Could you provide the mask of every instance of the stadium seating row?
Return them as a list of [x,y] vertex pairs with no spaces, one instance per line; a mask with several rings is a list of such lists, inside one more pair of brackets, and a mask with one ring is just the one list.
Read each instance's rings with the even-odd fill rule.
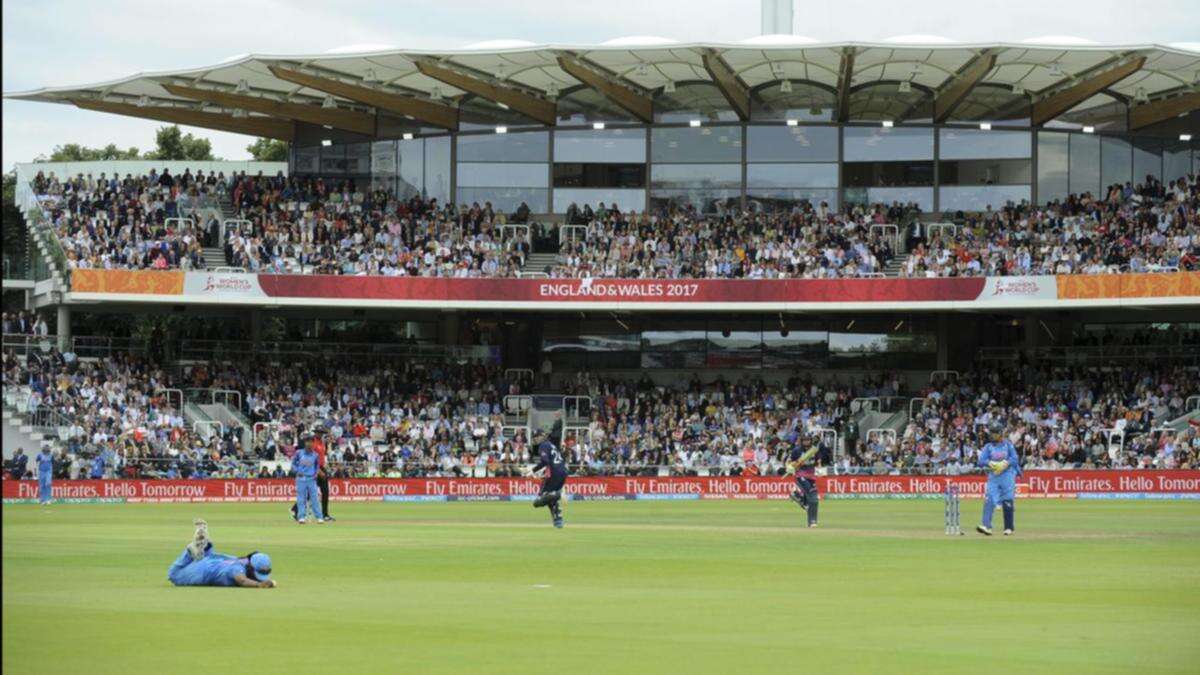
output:
[[[713,218],[690,213],[638,214],[599,209],[580,230],[516,227],[489,205],[444,205],[415,198],[402,202],[386,192],[362,192],[350,181],[255,176],[171,175],[166,173],[124,178],[83,176],[64,180],[38,175],[33,186],[55,226],[72,268],[200,269],[206,265],[203,247],[221,248],[225,264],[254,272],[453,277],[511,277],[531,271],[561,278],[829,278],[882,276],[892,262],[896,274],[913,277],[984,276],[1200,270],[1200,188],[1194,175],[1165,184],[1151,180],[1141,185],[1114,185],[1104,196],[1079,195],[1042,207],[1014,205],[932,226],[916,220],[893,227],[897,211],[884,205],[840,211],[807,205],[785,214],[739,213]],[[536,271],[525,269],[536,236],[559,250],[554,263]],[[215,204],[228,195],[238,217],[228,227]]]

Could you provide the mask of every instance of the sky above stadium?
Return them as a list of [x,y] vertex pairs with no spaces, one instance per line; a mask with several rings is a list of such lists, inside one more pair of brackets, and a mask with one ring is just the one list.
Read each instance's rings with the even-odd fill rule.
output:
[[[8,92],[109,80],[144,71],[205,66],[245,53],[311,54],[349,45],[387,45],[409,48],[458,48],[484,40],[521,39],[536,43],[591,44],[622,36],[655,35],[683,41],[736,41],[759,34],[759,0],[527,0],[370,2],[363,0],[205,0],[188,4],[153,0],[106,0],[102,3],[54,0],[5,0],[3,4],[3,91]],[[1076,36],[1102,43],[1191,43],[1200,50],[1200,16],[1194,0],[1057,0],[907,0],[901,12],[891,3],[863,0],[796,0],[793,33],[827,41],[875,41],[899,35],[937,35],[964,42],[1014,41],[1046,35]],[[7,100],[3,102],[3,171],[65,143],[153,149],[155,129],[163,123],[85,111],[62,105]],[[231,160],[248,159],[249,137],[200,129],[184,129],[211,139],[215,155]]]

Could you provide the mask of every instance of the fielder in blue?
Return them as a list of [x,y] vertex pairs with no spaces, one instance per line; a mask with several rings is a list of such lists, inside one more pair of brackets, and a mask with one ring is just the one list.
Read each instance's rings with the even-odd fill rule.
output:
[[241,557],[237,557],[215,552],[208,538],[207,525],[204,520],[197,519],[195,537],[168,570],[168,580],[176,586],[211,586],[257,588],[274,588],[277,584],[271,577],[271,560],[267,554],[256,551]]
[[998,503],[1002,507],[1004,522],[1004,535],[1012,535],[1015,524],[1015,502],[1016,478],[1021,475],[1020,460],[1012,443],[1003,436],[1002,427],[993,427],[991,431],[992,441],[984,446],[980,453],[978,463],[979,467],[988,469],[988,476],[981,524],[976,528],[979,533],[990,536],[992,532],[991,524],[995,507]]
[[296,477],[297,505],[297,523],[305,524],[308,511],[308,505],[310,501],[317,524],[322,524],[324,520],[316,478],[320,462],[320,456],[312,447],[313,440],[309,439],[302,449],[298,450],[292,459],[292,467]]
[[53,452],[48,448],[43,448],[39,454],[35,457],[35,463],[37,468],[39,487],[38,495],[40,504],[45,505],[51,503],[52,499],[53,465]]

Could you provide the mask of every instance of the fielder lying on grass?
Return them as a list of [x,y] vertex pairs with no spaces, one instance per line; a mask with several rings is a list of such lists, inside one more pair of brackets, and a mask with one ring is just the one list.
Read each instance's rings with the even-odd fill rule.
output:
[[256,551],[241,557],[237,557],[215,552],[208,538],[207,523],[197,518],[194,538],[168,570],[168,578],[175,586],[213,586],[257,588],[274,588],[278,584],[269,578],[271,573],[271,560],[267,554]]

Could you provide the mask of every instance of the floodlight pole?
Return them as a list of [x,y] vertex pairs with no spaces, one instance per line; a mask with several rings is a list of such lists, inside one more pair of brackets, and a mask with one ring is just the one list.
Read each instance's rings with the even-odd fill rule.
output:
[[776,34],[791,34],[793,25],[793,13],[792,0],[761,0],[761,34],[765,35]]

